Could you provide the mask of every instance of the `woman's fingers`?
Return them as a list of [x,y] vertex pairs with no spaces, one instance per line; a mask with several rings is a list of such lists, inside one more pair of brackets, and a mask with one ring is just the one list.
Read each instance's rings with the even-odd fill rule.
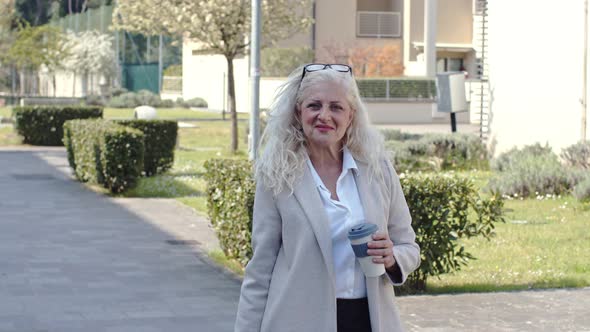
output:
[[388,268],[394,265],[395,261],[393,254],[393,242],[389,238],[388,234],[384,232],[376,232],[373,236],[373,241],[368,242],[368,247],[367,254],[373,256],[373,262],[379,264],[384,264],[386,268]]

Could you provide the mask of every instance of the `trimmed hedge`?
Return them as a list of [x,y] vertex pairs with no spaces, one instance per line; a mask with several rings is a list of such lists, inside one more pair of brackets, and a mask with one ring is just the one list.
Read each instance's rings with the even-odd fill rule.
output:
[[401,176],[400,180],[412,217],[412,225],[416,233],[416,241],[420,245],[422,262],[419,269],[410,276],[405,285],[398,290],[402,293],[413,293],[427,289],[427,277],[460,270],[461,266],[468,264],[469,260],[476,259],[456,240],[478,236],[488,239],[492,236],[496,223],[505,221],[503,214],[504,201],[499,194],[494,194],[489,198],[484,198],[479,195],[471,180],[455,176],[439,175],[417,175]]
[[62,138],[64,134],[63,129],[64,123],[69,120],[76,119],[103,118],[103,109],[99,107],[71,106],[25,106],[23,107],[17,107],[13,108],[13,116],[16,130],[23,138],[24,143],[33,145],[54,146],[63,146]]
[[171,120],[121,120],[116,123],[139,130],[144,133],[144,144],[145,150],[143,162],[144,168],[144,175],[149,176],[159,174],[171,168],[174,161],[174,151],[176,144],[178,132],[178,122]]
[[[422,263],[418,271],[412,274],[406,285],[397,291],[407,293],[425,290],[427,277],[458,270],[473,258],[458,241],[458,239],[479,236],[487,238],[492,236],[495,223],[504,221],[503,214],[503,199],[498,195],[493,195],[488,199],[481,198],[470,180],[442,175],[423,176],[419,175],[400,176],[402,186],[413,218],[412,224],[417,235],[417,241],[421,248]],[[219,239],[222,249],[229,258],[236,259],[245,265],[253,254],[250,245],[255,185],[252,174],[251,162],[240,160],[216,160],[205,162],[206,172],[209,216]]]
[[143,138],[141,131],[123,126],[107,120],[69,120],[64,125],[64,145],[66,146],[69,164],[73,168],[76,178],[83,182],[97,183],[114,193],[119,193],[135,186],[143,168],[144,147]]
[[222,249],[227,257],[237,260],[245,266],[252,255],[251,240],[251,235],[255,185],[252,173],[252,166],[250,162],[245,160],[227,160],[215,159],[206,161],[204,165],[206,170],[205,177],[207,184],[207,202],[209,218],[219,240]]

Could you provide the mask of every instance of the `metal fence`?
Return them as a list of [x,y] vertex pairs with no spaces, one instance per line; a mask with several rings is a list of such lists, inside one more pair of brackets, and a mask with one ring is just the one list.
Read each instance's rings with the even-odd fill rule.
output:
[[432,101],[436,100],[436,83],[434,79],[406,78],[393,78],[389,79],[357,79],[360,94],[363,99],[370,101],[392,101],[401,100],[424,101]]
[[70,30],[75,32],[79,32],[91,30],[96,30],[102,33],[110,33],[108,29],[112,22],[112,18],[113,6],[100,6],[102,7],[87,10],[86,12],[69,15],[56,20],[51,21],[49,24],[52,26],[60,27],[63,31]]

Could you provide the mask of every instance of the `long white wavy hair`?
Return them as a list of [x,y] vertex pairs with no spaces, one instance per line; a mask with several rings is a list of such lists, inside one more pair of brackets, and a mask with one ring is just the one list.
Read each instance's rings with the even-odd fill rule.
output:
[[258,179],[263,181],[264,186],[276,195],[285,190],[293,191],[294,184],[304,173],[307,157],[306,140],[301,123],[298,109],[306,95],[307,89],[313,89],[318,82],[334,82],[342,85],[346,88],[348,100],[354,115],[352,121],[343,138],[343,147],[346,146],[356,160],[367,163],[369,168],[370,180],[383,178],[381,163],[385,155],[382,135],[375,129],[370,126],[367,111],[360,97],[356,82],[351,74],[328,69],[306,73],[302,81],[303,65],[293,71],[288,77],[287,81],[279,88],[270,110],[266,127],[262,135],[261,142],[264,151],[256,163],[256,174]]

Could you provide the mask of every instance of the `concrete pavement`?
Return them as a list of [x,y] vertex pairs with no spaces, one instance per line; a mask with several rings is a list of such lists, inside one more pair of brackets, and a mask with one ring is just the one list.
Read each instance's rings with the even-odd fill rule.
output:
[[[231,331],[236,311],[240,282],[236,277],[210,264],[197,244],[181,242],[192,233],[179,234],[178,223],[186,221],[194,212],[172,201],[111,199],[88,190],[67,175],[67,165],[63,149],[40,149],[36,151],[0,151],[0,332],[56,332],[79,331],[91,332],[212,331]],[[201,218],[186,224],[187,230],[208,226],[199,224]],[[159,208],[161,212],[145,217]]]
[[[174,200],[168,199],[132,199],[110,198],[94,193],[72,179],[63,148],[17,148],[0,148],[0,332],[67,332],[71,331],[106,332],[163,331],[167,332],[210,331],[231,331],[239,294],[240,279],[210,263],[202,252],[219,246],[205,218]],[[583,289],[401,297],[397,299],[403,320],[410,331],[590,331],[590,288]]]

